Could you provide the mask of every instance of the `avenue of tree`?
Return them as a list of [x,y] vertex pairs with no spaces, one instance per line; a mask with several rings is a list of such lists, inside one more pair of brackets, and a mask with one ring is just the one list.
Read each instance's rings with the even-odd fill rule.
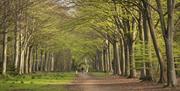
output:
[[178,84],[176,79],[180,74],[179,70],[180,64],[180,38],[179,36],[180,32],[180,0],[1,0],[0,3],[0,66],[0,72],[5,76],[9,74],[23,75],[24,74],[31,74],[37,72],[52,72],[73,71],[78,70],[85,65],[91,71],[96,71],[111,72],[115,75],[123,76],[129,78],[133,78],[137,77],[143,81],[155,81],[159,83],[164,83],[168,86],[174,87]]

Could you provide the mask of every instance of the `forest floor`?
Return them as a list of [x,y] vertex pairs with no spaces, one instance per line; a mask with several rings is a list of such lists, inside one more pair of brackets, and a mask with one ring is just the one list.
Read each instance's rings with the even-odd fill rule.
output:
[[[180,86],[179,84],[176,88],[163,88],[163,86],[162,84],[158,84],[154,82],[142,82],[139,80],[135,78],[133,79],[128,79],[123,77],[115,76],[110,75],[112,74],[104,73],[92,73],[88,74],[84,73],[80,73],[77,75],[76,75],[73,73],[48,73],[44,74],[40,73],[41,74],[37,74],[29,76],[30,75],[26,76],[22,77],[22,76],[9,79],[5,80],[0,80],[0,91],[180,91]],[[178,78],[178,83],[180,84],[180,78]]]
[[122,77],[111,76],[103,77],[99,77],[91,75],[85,74],[79,74],[79,77],[71,84],[66,87],[67,91],[180,91],[180,86],[178,86],[175,88],[163,88],[163,85],[158,84],[153,82],[143,82],[137,79],[129,79]]

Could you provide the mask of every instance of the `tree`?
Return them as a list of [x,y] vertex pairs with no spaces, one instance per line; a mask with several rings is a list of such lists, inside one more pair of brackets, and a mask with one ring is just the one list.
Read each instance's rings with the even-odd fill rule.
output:
[[2,74],[5,75],[6,75],[7,67],[6,68],[7,64],[7,50],[8,44],[7,46],[8,42],[8,22],[9,16],[8,18],[9,12],[9,8],[7,8],[10,4],[9,0],[5,1],[3,1],[2,5],[3,3],[3,8],[1,9],[3,9],[2,13],[3,11],[2,15],[3,13],[2,20],[3,18],[2,22],[3,36],[3,52],[2,57],[3,63]]

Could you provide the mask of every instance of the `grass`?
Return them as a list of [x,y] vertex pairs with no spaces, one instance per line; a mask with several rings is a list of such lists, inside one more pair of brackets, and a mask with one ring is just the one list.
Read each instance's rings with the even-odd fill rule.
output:
[[68,72],[70,73],[38,73],[30,75],[14,76],[0,77],[0,91],[45,91],[49,90],[54,91],[66,91],[64,87],[64,85],[69,83],[72,82],[75,76],[76,75],[72,72]]

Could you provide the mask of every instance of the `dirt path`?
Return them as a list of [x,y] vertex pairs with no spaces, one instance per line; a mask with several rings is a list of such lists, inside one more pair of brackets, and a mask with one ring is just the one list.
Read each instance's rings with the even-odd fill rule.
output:
[[134,79],[128,79],[121,77],[109,77],[99,78],[85,74],[79,74],[79,77],[71,84],[67,86],[68,91],[180,91],[180,87],[179,86],[175,88],[171,89],[173,88],[161,88],[164,86],[160,85],[155,84],[157,83],[145,82],[140,82],[140,80]]

